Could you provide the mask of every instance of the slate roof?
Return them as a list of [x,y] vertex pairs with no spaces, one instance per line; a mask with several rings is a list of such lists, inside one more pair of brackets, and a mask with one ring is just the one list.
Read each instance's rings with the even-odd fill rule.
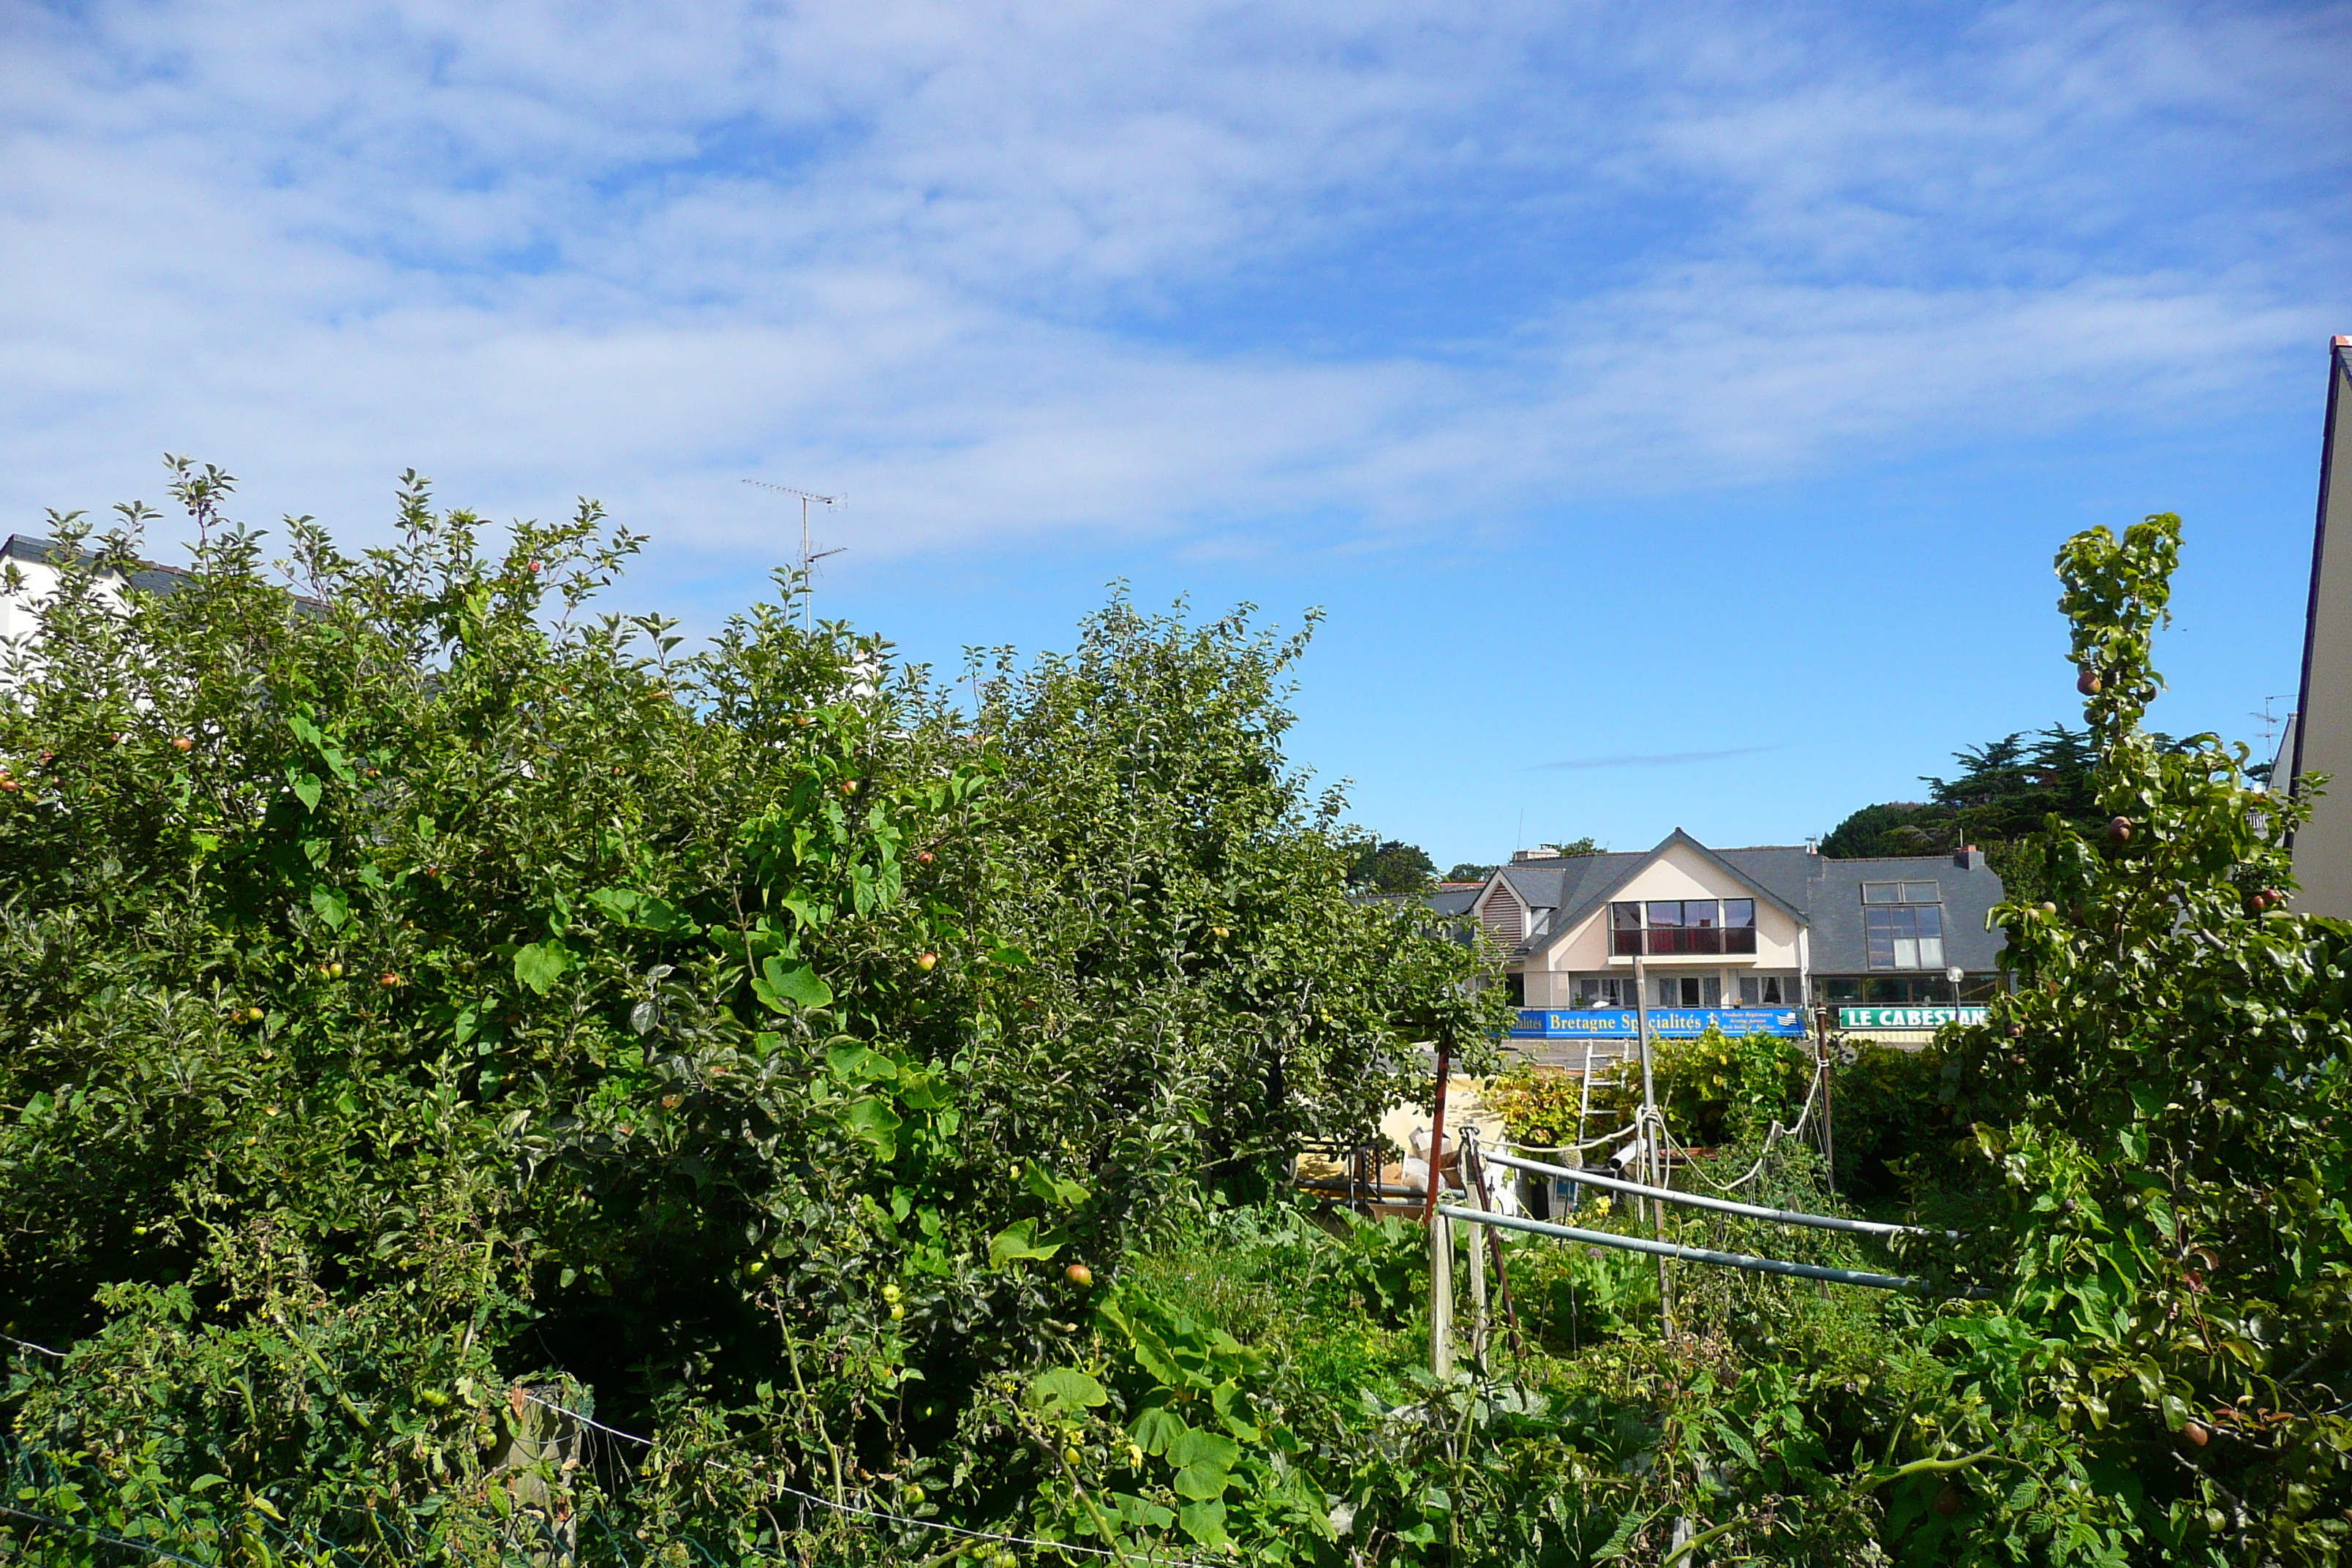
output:
[[[0,562],[14,560],[54,566],[65,564],[63,551],[54,541],[30,536],[11,534],[0,547]],[[182,570],[143,561],[136,563],[132,570],[124,574],[129,585],[157,595],[173,593],[187,580],[189,574]],[[81,549],[74,553],[79,563],[86,567],[98,560],[95,552]]]
[[1986,931],[1987,914],[2005,895],[2000,879],[1979,851],[1967,858],[1974,863],[1964,868],[1956,855],[1859,859],[1822,859],[1811,902],[1811,965],[1814,975],[1869,973],[1860,887],[1864,881],[1933,880],[1938,884],[1942,903],[1946,963],[1976,973],[1995,970],[2004,940],[2000,932]]
[[[1965,868],[1954,855],[1864,859],[1831,859],[1801,846],[1759,846],[1714,850],[1678,829],[1651,850],[1512,863],[1496,872],[1542,921],[1530,920],[1531,934],[1513,954],[1519,957],[1541,949],[1583,922],[1646,865],[1679,841],[1708,857],[1805,921],[1810,930],[1811,971],[1817,975],[1869,973],[1861,901],[1863,881],[1936,880],[1942,895],[1947,962],[1977,973],[1994,969],[2002,938],[1985,930],[1986,913],[2005,896],[2000,879],[1978,851]],[[1433,898],[1445,898],[1441,913],[1466,913],[1476,895],[1456,901],[1450,888]]]
[[1426,897],[1426,902],[1434,913],[1443,917],[1457,917],[1468,915],[1485,883],[1465,883],[1461,884],[1441,884]]

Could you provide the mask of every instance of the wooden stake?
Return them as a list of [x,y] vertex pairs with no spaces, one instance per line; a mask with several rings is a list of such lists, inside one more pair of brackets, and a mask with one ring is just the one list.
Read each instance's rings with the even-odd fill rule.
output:
[[1453,1370],[1452,1338],[1453,1299],[1452,1265],[1452,1219],[1437,1215],[1429,1226],[1432,1249],[1432,1300],[1431,1306],[1432,1372],[1441,1381],[1450,1379]]
[[1453,1368],[1451,1333],[1453,1306],[1451,1221],[1436,1214],[1442,1162],[1444,1126],[1451,1058],[1447,1042],[1440,1041],[1437,1046],[1435,1089],[1431,1142],[1426,1159],[1424,1223],[1428,1228],[1432,1248],[1432,1296],[1431,1317],[1433,1374],[1442,1380],[1450,1378]]
[[[1507,1263],[1498,1227],[1489,1226],[1479,1227],[1486,1232],[1485,1242],[1490,1250],[1515,1357],[1524,1360],[1525,1351],[1508,1279]],[[1465,1159],[1475,1162],[1475,1168],[1468,1173],[1480,1212],[1486,1212],[1486,1163],[1474,1142],[1465,1142]]]
[[1435,1224],[1437,1197],[1440,1184],[1444,1121],[1451,1056],[1446,1042],[1437,1044],[1436,1072],[1431,1144],[1427,1156],[1427,1171],[1425,1185],[1424,1225]]

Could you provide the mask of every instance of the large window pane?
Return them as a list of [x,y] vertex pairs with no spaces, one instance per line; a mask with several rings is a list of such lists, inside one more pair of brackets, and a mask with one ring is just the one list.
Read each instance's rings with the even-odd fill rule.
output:
[[1938,938],[1922,937],[1918,944],[1920,966],[1925,969],[1940,969],[1945,967],[1942,941]]
[[1683,904],[1679,901],[1650,901],[1646,907],[1648,923],[1653,929],[1680,927],[1683,922]]
[[1939,901],[1938,883],[1932,881],[1906,881],[1902,884],[1902,901],[1907,903],[1935,903]]
[[1721,936],[1719,907],[1717,900],[1685,900],[1683,904],[1683,922],[1685,929],[1685,951],[1696,953],[1714,953],[1721,952]]
[[1722,922],[1726,929],[1752,928],[1755,923],[1755,901],[1751,900],[1727,900],[1722,904]]
[[1900,884],[1890,882],[1871,883],[1867,881],[1861,886],[1864,904],[1891,904],[1898,901]]
[[1894,933],[1894,910],[1882,909],[1865,910],[1865,924],[1869,967],[1874,970],[1893,968],[1895,964]]
[[1942,938],[1941,908],[1933,905],[1920,907],[1905,911],[1911,916],[1916,922],[1917,933],[1922,940]]
[[1614,955],[1636,955],[1643,952],[1641,905],[1633,901],[1612,902],[1610,909],[1612,931],[1611,952]]
[[1908,908],[1899,908],[1890,911],[1893,934],[1894,967],[1897,969],[1916,969],[1920,966],[1917,938],[1916,911]]

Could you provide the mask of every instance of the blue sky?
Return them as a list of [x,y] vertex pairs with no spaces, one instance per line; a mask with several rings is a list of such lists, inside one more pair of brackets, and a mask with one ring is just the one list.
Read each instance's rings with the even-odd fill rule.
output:
[[2256,737],[2252,711],[2295,682],[2327,335],[2352,330],[2352,13],[2346,5],[1225,4],[158,5],[94,2],[0,13],[0,526],[37,530],[43,510],[159,496],[162,451],[193,452],[240,475],[246,516],[311,511],[362,542],[386,525],[392,475],[411,465],[492,516],[554,514],[586,492],[656,542],[622,599],[713,626],[793,551],[793,516],[743,477],[848,493],[818,603],[947,668],[967,645],[1060,646],[1116,577],[1142,599],[1329,616],[1302,674],[1296,754],[1326,779],[1351,777],[1359,818],[1451,862],[1583,833],[1627,848],[1681,826],[1717,844],[1794,841],[1946,767],[1952,749],[2069,711],[2050,556],[2069,530],[2176,509],[2189,527],[2158,723]]

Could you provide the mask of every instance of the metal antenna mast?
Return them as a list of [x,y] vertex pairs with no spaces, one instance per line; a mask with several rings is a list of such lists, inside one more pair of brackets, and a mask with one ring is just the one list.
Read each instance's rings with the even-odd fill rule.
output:
[[813,503],[830,508],[845,507],[846,495],[829,496],[751,479],[743,479],[743,483],[799,499],[801,514],[801,565],[803,583],[804,631],[813,627],[813,586],[812,569],[814,562],[845,552],[845,546],[820,552],[813,552],[810,527],[810,507]]

